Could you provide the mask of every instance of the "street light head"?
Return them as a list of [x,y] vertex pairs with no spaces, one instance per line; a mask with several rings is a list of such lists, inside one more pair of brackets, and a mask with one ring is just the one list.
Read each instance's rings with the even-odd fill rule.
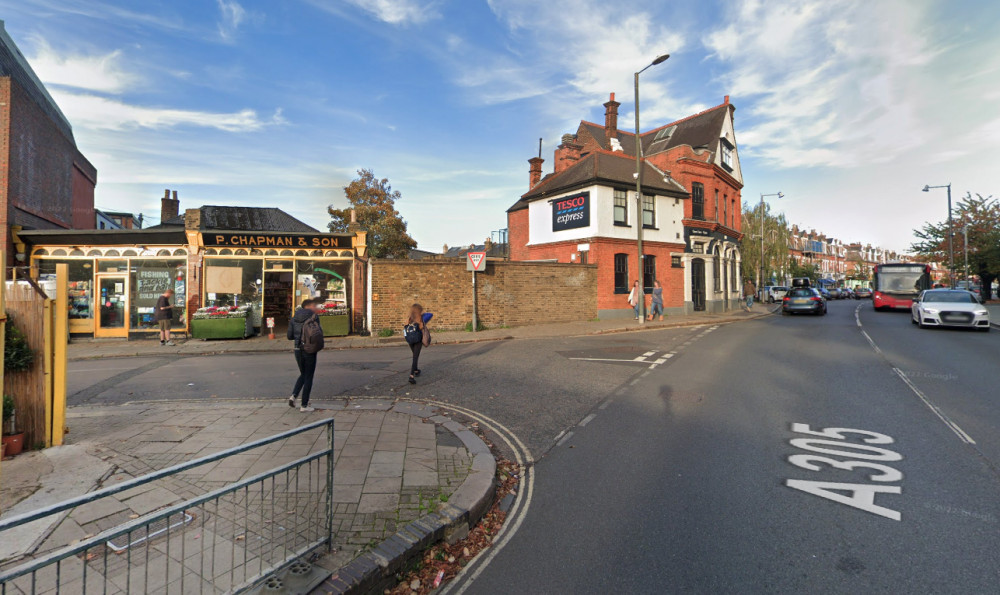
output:
[[664,54],[662,55],[657,57],[651,64],[652,65],[657,65],[662,63],[666,61],[670,56],[669,54]]
[[925,185],[922,191],[927,192],[929,192],[930,188],[929,185]]
[[782,192],[778,192],[777,195],[778,198],[783,198],[783,196],[784,196]]

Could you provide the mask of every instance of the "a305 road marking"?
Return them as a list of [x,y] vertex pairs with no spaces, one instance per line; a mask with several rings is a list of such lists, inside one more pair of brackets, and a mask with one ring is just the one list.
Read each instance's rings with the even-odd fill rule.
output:
[[[879,484],[833,482],[796,479],[786,479],[785,486],[897,521],[901,520],[900,512],[875,504],[875,497],[880,494],[902,494],[902,486],[884,485],[888,483],[902,482],[903,475],[900,471],[883,463],[901,461],[902,457],[898,452],[877,445],[893,444],[894,440],[890,436],[872,431],[848,428],[825,428],[821,430],[812,430],[808,424],[793,423],[791,428],[794,433],[812,436],[807,438],[797,437],[789,441],[791,445],[808,453],[791,454],[788,458],[789,463],[798,468],[821,473],[830,469],[849,471],[868,470],[868,480]],[[861,442],[851,442],[852,438]]]

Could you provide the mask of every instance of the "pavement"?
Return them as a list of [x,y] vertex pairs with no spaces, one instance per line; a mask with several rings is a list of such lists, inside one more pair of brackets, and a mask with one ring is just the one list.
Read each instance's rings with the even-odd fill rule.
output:
[[[316,405],[315,413],[302,413],[281,401],[151,402],[113,406],[70,407],[67,421],[72,429],[65,446],[30,452],[4,461],[0,497],[4,519],[189,460],[329,417],[335,420],[334,522],[335,550],[319,561],[320,566],[336,571],[416,519],[447,505],[478,505],[492,486],[493,473],[487,465],[473,464],[476,455],[490,452],[481,440],[439,408],[401,400],[364,398]],[[326,448],[327,436],[322,428],[137,487],[8,531],[0,539],[0,568],[49,552],[161,508],[175,504]],[[98,569],[98,560],[90,565],[91,578],[104,571],[114,591],[124,589],[127,566],[114,557],[110,568]],[[156,569],[170,553],[169,538],[149,549],[144,563]],[[213,535],[213,543],[228,539],[234,548],[251,547],[233,535]],[[64,578],[80,565],[78,558],[62,568]],[[468,494],[474,475],[481,475],[475,495]],[[207,575],[202,578],[217,585],[229,578]],[[227,508],[203,513],[227,518]],[[143,584],[146,590],[168,586],[161,582]],[[203,521],[200,536],[209,537]],[[76,588],[63,582],[64,593]]]
[[1000,329],[1000,302],[992,302],[986,304],[987,309],[990,313],[991,326]]
[[[500,340],[568,337],[683,327],[722,321],[734,321],[752,318],[766,314],[766,305],[757,304],[750,313],[739,309],[722,314],[695,314],[684,316],[666,316],[663,321],[646,321],[641,324],[631,318],[558,323],[508,328],[495,328],[476,332],[436,330],[431,326],[433,341],[436,345],[458,344]],[[73,339],[68,348],[68,357],[70,361],[116,357],[133,357],[169,355],[193,355],[284,352],[289,350],[287,339],[279,335],[273,340],[265,335],[246,339],[210,340],[174,338],[175,346],[161,346],[157,340],[91,339]],[[326,350],[372,348],[405,344],[401,336],[383,337],[352,335],[345,337],[333,337],[326,340]]]

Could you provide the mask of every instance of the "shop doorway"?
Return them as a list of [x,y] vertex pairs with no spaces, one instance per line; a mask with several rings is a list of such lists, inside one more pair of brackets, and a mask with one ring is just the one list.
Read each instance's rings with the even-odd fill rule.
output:
[[95,337],[118,337],[125,338],[128,334],[128,314],[130,310],[128,302],[128,277],[124,275],[97,275],[98,292],[96,297],[99,301],[98,319],[95,331]]
[[[263,323],[266,330],[267,318],[274,318],[275,325],[274,330],[275,334],[281,336],[287,331],[288,322],[295,308],[295,292],[293,271],[264,271],[263,314]],[[267,332],[263,328],[261,332]]]

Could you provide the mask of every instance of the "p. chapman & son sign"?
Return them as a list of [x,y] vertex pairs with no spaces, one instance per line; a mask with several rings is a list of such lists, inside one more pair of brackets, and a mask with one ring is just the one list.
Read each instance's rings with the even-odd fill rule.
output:
[[552,231],[558,231],[590,226],[589,192],[583,192],[578,194],[552,200]]
[[312,248],[352,248],[352,238],[347,236],[334,236],[323,234],[264,234],[242,233],[214,233],[208,232],[203,234],[204,246],[257,247]]

